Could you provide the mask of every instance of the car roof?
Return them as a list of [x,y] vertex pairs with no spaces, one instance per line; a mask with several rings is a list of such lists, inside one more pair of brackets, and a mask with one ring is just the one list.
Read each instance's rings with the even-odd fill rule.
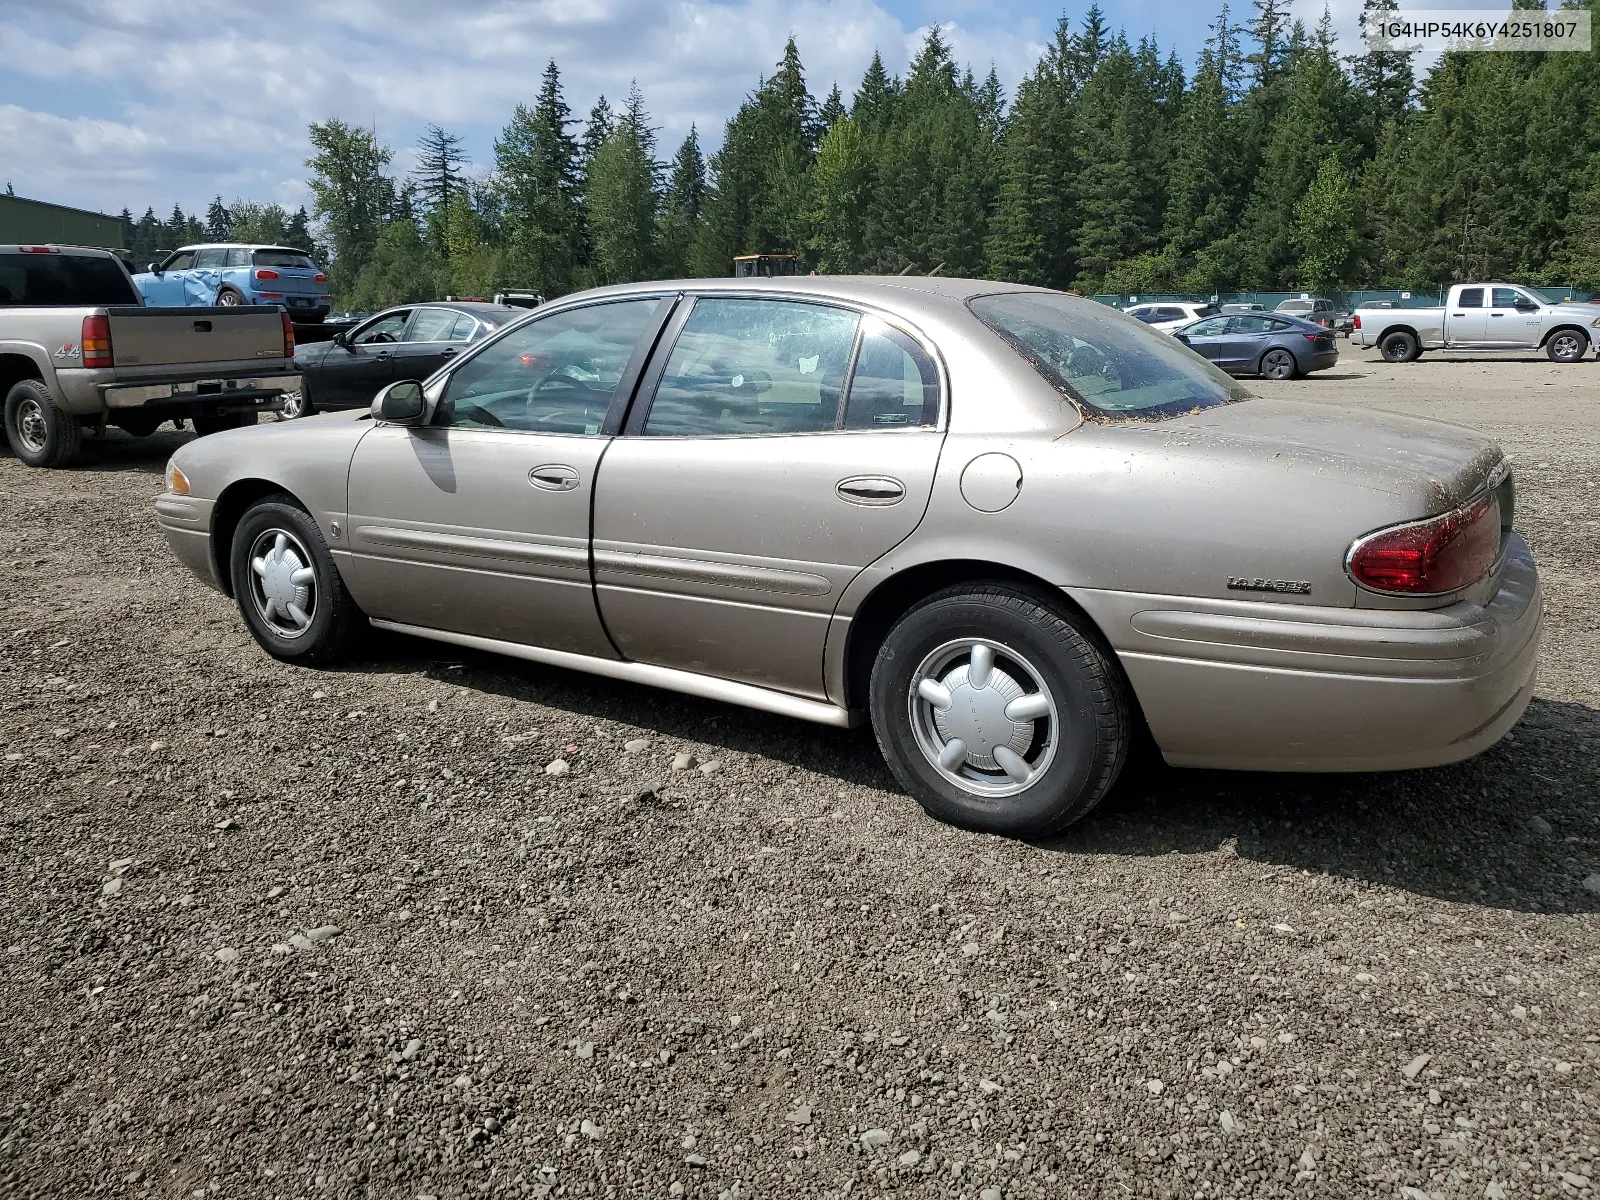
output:
[[303,255],[310,257],[309,252],[299,248],[275,244],[225,243],[200,243],[181,246],[169,253],[177,253],[207,249],[247,249],[252,251],[263,250],[273,250]]
[[390,312],[408,310],[421,307],[441,308],[464,313],[483,319],[511,316],[521,316],[533,310],[510,306],[497,305],[487,302],[455,301],[418,301],[405,304],[395,305],[371,314],[375,317],[384,315]]

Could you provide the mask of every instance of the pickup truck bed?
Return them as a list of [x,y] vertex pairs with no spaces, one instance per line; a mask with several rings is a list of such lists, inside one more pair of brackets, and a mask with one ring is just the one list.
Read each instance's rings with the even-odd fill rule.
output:
[[4,430],[16,454],[31,466],[62,466],[75,457],[85,431],[102,432],[110,424],[142,437],[167,420],[190,420],[199,434],[254,422],[258,410],[277,408],[282,394],[300,389],[301,380],[293,365],[293,330],[283,310],[265,307],[145,308],[123,264],[109,252],[69,247],[0,246],[0,395],[4,400]]

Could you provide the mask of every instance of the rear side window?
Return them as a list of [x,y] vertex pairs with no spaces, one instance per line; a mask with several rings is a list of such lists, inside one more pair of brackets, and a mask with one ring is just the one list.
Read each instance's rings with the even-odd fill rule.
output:
[[970,310],[1026,360],[1053,387],[1082,405],[1088,416],[1109,419],[1159,419],[1249,398],[1252,393],[1175,339],[1127,320],[1090,300],[1045,291],[981,296],[968,301]]
[[856,333],[858,314],[841,308],[791,301],[699,297],[673,348],[642,431],[647,436],[714,436],[818,432],[835,428],[844,379]]
[[936,368],[925,352],[910,337],[871,316],[863,319],[862,338],[848,392],[844,429],[878,429],[936,424],[938,415],[938,378]]
[[406,342],[436,342],[449,340],[449,334],[455,325],[458,314],[450,310],[430,308],[422,308],[417,313],[405,337]]
[[226,251],[226,268],[241,268],[249,265],[250,252],[243,248],[233,248]]
[[464,314],[460,314],[455,321],[448,339],[452,341],[471,341],[478,326],[478,322],[473,318]]
[[298,268],[303,269],[315,269],[315,265],[311,258],[303,253],[287,250],[268,249],[253,251],[253,262],[255,266]]
[[119,262],[110,258],[64,254],[2,253],[0,257],[0,306],[69,306],[138,305],[138,295]]
[[1484,289],[1480,288],[1470,288],[1462,290],[1458,299],[1458,306],[1466,308],[1480,308],[1484,307],[1483,301]]

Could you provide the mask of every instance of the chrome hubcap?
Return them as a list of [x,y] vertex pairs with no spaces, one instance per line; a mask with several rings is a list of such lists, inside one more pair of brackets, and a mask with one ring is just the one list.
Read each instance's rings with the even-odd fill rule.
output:
[[30,398],[19,402],[16,415],[16,432],[30,453],[43,453],[48,441],[48,428],[42,408],[36,400]]
[[1556,350],[1559,357],[1574,357],[1577,349],[1577,339],[1569,334],[1558,338],[1556,342]]
[[915,672],[908,699],[913,730],[919,748],[942,777],[973,795],[995,798],[1015,795],[1026,789],[1051,764],[1059,741],[1058,711],[1038,669],[1009,647],[979,639],[963,639],[944,644],[927,655]]
[[291,639],[301,636],[309,627],[316,611],[316,579],[309,552],[293,533],[280,529],[269,529],[258,536],[252,546],[250,559],[252,599],[261,618],[280,636]]
[[303,393],[296,391],[284,393],[280,398],[279,417],[284,420],[290,420],[298,418],[301,414],[303,405]]

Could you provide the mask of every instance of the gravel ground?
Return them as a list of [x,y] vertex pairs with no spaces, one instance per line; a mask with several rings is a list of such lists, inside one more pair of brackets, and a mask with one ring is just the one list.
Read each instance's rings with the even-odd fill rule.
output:
[[1518,519],[1545,570],[1550,618],[1538,697],[1514,734],[1475,762],[1394,776],[1299,777],[1142,770],[1060,841],[1027,845],[935,825],[892,782],[869,737],[402,639],[376,639],[367,660],[327,673],[279,666],[254,648],[233,608],[173,564],[148,504],[179,434],[96,444],[80,470],[36,473],[0,457],[0,1194],[11,1196],[965,1196],[1304,1196],[1511,1197],[1599,1195],[1600,896],[1582,882],[1600,869],[1600,647],[1598,363],[1561,368],[1537,359],[1384,365],[1352,350],[1333,373],[1259,391],[1432,414],[1489,429],[1514,454],[1524,502]]

